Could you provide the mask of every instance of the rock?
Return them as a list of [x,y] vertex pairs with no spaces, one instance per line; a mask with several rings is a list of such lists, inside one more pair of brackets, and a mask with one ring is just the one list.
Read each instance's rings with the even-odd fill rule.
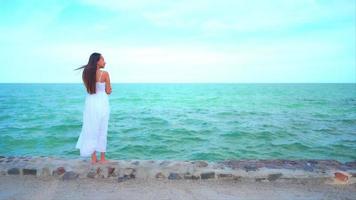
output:
[[171,172],[168,177],[169,180],[175,180],[182,179],[182,178],[178,173],[172,172]]
[[237,176],[229,173],[230,174],[220,173],[222,174],[217,174],[217,178],[222,179],[227,179],[238,180],[242,177],[241,176]]
[[335,174],[334,172],[335,178],[335,179],[339,181],[346,182],[349,180],[350,174],[349,174],[345,172],[336,172]]
[[[247,171],[255,171],[259,168],[265,167],[265,165],[262,161],[254,160],[225,160],[227,161],[218,162],[220,165],[220,163],[227,167],[234,169],[244,169]],[[275,165],[271,163],[270,163],[269,165]]]
[[6,172],[10,175],[19,175],[20,174],[20,170],[17,168],[12,168],[10,169]]
[[217,177],[220,178],[230,178],[234,175],[230,174],[217,174]]
[[166,166],[171,163],[169,162],[171,161],[164,161],[159,164],[161,166]]
[[353,162],[346,162],[345,165],[347,167],[350,169],[356,169],[356,161],[351,161]]
[[108,178],[109,174],[107,166],[106,168],[102,169],[101,174],[100,172],[100,177],[103,178]]
[[194,163],[196,167],[207,167],[208,165],[208,163],[204,161],[195,161],[192,163]]
[[233,178],[231,179],[235,180],[239,180],[243,177],[234,175],[233,174]]
[[257,167],[253,165],[245,165],[244,168],[246,172],[251,171],[257,171]]
[[258,182],[268,182],[270,181],[266,178],[255,178],[255,181]]
[[131,177],[127,175],[125,175],[121,177],[118,177],[118,182],[121,182],[131,179]]
[[102,169],[99,167],[95,168],[91,168],[89,172],[87,173],[86,177],[90,178],[94,178],[101,177],[102,175]]
[[118,182],[121,182],[126,180],[133,179],[136,177],[136,169],[132,168],[125,168],[123,174],[123,176],[118,177]]
[[[315,169],[327,170],[330,169],[338,169],[347,167],[347,166],[335,160],[317,160],[316,162],[312,162],[308,161],[307,164],[312,164],[311,166]],[[304,166],[307,163],[303,163]]]
[[[14,161],[15,157],[11,156],[6,158],[6,163],[8,163]],[[4,160],[5,160],[5,159],[4,158]]]
[[313,170],[314,172],[314,163],[309,161],[310,162],[308,162],[303,166],[303,170],[312,172]]
[[107,177],[116,177],[117,176],[115,172],[115,168],[113,167],[108,167],[107,170],[108,168],[108,173]]
[[99,167],[97,167],[96,172],[96,173],[99,177],[102,172],[102,169]]
[[163,179],[166,178],[164,174],[162,172],[158,172],[155,176],[155,178],[159,179]]
[[269,182],[270,181],[274,181],[280,178],[282,175],[281,173],[277,173],[275,174],[269,174],[267,178]]
[[184,175],[184,179],[196,180],[200,179],[200,177],[195,175],[193,175],[189,173],[185,174]]
[[37,173],[37,169],[24,169],[22,170],[23,174],[24,175],[36,175]]
[[206,179],[215,178],[215,172],[203,172],[205,173],[201,173],[201,179]]
[[225,169],[225,166],[223,164],[219,163],[218,163],[214,165],[213,164],[213,169]]
[[90,178],[95,178],[96,176],[96,172],[92,171],[91,171],[87,173],[87,177]]
[[102,168],[98,167],[96,170],[96,177],[107,178],[108,176],[108,172],[107,168]]
[[65,172],[62,178],[64,180],[73,180],[78,178],[79,174],[76,173],[72,171],[67,171],[69,172]]
[[130,175],[135,175],[136,171],[136,169],[132,168],[125,168],[123,174],[125,175],[132,176]]
[[48,167],[44,167],[43,169],[42,167],[41,176],[45,177],[50,176],[51,172],[50,174],[50,169]]
[[52,175],[57,176],[59,176],[65,173],[66,171],[64,167],[58,167],[57,169],[53,171]]
[[130,164],[136,165],[139,165],[140,162],[139,161],[135,161]]
[[[132,179],[136,177],[136,175],[134,174],[129,174],[131,175],[127,175],[127,176],[128,176]],[[125,176],[126,176],[126,175],[125,175]]]
[[125,168],[123,174],[123,176],[118,177],[118,182],[122,182],[130,179],[134,179],[136,176],[136,169],[132,168]]
[[314,165],[318,164],[318,161],[317,160],[309,160],[306,162],[312,165]]

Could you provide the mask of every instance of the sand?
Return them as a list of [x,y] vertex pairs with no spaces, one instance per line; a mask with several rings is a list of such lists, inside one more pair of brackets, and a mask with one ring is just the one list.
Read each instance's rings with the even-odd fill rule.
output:
[[181,200],[212,199],[236,200],[241,199],[263,199],[267,200],[274,199],[334,199],[356,199],[356,184],[342,185],[333,185],[320,182],[307,181],[297,183],[275,182],[256,182],[225,180],[174,180],[134,179],[123,182],[119,182],[107,179],[80,179],[67,181],[51,178],[44,179],[32,176],[0,176],[0,199],[19,200],[23,199],[30,200],[39,200],[44,199],[49,200],[66,199],[70,200],[81,199],[128,199],[139,200],[150,199],[154,200],[163,199],[183,199]]

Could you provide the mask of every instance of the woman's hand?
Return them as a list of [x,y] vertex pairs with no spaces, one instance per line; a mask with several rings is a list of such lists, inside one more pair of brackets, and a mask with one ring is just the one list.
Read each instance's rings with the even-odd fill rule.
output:
[[110,77],[108,72],[105,72],[104,76],[105,74],[105,82],[106,82],[105,87],[105,91],[109,96],[111,94],[112,90],[110,81]]

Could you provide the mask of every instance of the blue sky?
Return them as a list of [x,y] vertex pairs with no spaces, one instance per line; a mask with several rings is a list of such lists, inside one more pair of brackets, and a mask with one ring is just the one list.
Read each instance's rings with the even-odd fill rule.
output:
[[141,0],[119,1],[111,0],[49,1],[0,0],[0,53],[1,67],[0,82],[32,82],[81,83],[81,72],[72,69],[87,63],[89,56],[93,51],[102,53],[107,63],[105,70],[109,71],[112,82],[233,82],[241,83],[252,82],[270,83],[291,82],[356,82],[356,59],[355,20],[356,0],[275,0],[271,1],[255,0],[240,1],[236,0],[197,0],[193,1],[183,0]]

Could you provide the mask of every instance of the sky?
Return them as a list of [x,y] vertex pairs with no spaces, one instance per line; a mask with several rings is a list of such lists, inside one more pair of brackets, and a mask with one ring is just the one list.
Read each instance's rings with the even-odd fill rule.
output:
[[87,63],[91,53],[98,52],[102,54],[106,62],[105,70],[109,72],[111,83],[281,83],[356,83],[356,0],[275,0],[271,1],[259,0],[128,0],[124,1],[108,0],[61,0],[0,0],[0,79],[0,83],[81,83],[81,71],[73,70]]

